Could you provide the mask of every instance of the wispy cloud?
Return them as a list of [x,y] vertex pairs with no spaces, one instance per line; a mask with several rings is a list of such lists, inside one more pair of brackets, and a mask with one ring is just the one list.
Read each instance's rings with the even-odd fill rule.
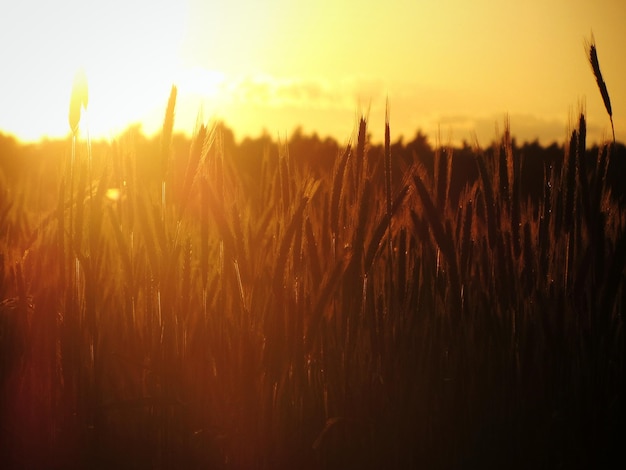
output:
[[357,77],[350,77],[334,82],[321,78],[279,77],[263,74],[240,76],[228,76],[216,71],[196,67],[179,73],[178,84],[181,92],[198,96],[210,96],[223,102],[230,102],[255,106],[280,107],[289,107],[319,109],[355,108],[360,105],[366,106],[373,102],[384,100],[386,93],[383,81]]
[[278,78],[267,76],[256,76],[236,79],[231,83],[230,88],[232,99],[238,103],[256,106],[308,108],[315,109],[329,109],[347,106],[346,97],[342,91],[322,80],[290,78]]
[[[542,117],[530,114],[515,113],[513,114],[494,114],[478,117],[467,115],[442,115],[436,119],[424,123],[423,130],[428,134],[432,136],[439,134],[445,144],[449,138],[453,143],[459,143],[463,141],[471,142],[476,138],[481,145],[487,145],[501,135],[505,126],[505,118],[509,120],[511,132],[518,142],[526,142],[539,141],[543,146],[555,142],[559,144],[564,143],[568,138],[568,134],[576,125],[573,119],[556,117]],[[606,140],[606,129],[594,122],[587,124],[588,143],[598,143]]]

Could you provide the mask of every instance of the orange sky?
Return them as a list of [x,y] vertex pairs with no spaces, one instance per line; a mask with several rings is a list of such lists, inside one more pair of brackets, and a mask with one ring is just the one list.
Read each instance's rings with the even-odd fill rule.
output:
[[411,138],[419,127],[434,139],[438,129],[443,141],[472,140],[473,132],[484,145],[494,137],[496,128],[508,112],[513,134],[521,140],[564,141],[567,127],[582,105],[586,108],[590,141],[610,136],[609,121],[585,55],[584,40],[594,31],[602,71],[612,100],[617,140],[626,141],[626,64],[622,50],[626,43],[626,2],[618,0],[528,0],[522,2],[443,0],[439,1],[401,0],[320,0],[303,2],[291,0],[169,1],[158,0],[60,1],[22,0],[5,7],[0,19],[0,44],[4,45],[0,93],[0,129],[27,140],[68,135],[67,113],[73,75],[82,66],[89,80],[89,114],[80,126],[94,137],[111,137],[131,123],[140,121],[148,134],[159,129],[172,82],[180,87],[175,127],[190,134],[199,116],[205,121],[219,117],[235,130],[236,136],[257,135],[264,129],[276,136],[289,135],[297,126],[345,141],[351,136],[359,111],[368,112],[373,139],[382,138],[385,98],[390,100],[392,138]]

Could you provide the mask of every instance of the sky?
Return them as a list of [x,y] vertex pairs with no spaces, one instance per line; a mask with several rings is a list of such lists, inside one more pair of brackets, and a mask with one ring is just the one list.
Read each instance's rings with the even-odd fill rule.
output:
[[110,139],[133,123],[140,123],[146,134],[159,132],[172,83],[178,87],[175,128],[190,135],[199,123],[223,119],[239,139],[265,132],[278,137],[288,136],[297,128],[345,143],[353,134],[359,115],[366,114],[373,140],[381,140],[384,132],[385,106],[388,98],[392,139],[411,140],[419,129],[441,143],[478,142],[487,146],[503,128],[506,115],[517,141],[564,142],[581,109],[587,114],[588,140],[600,142],[611,137],[610,123],[586,56],[585,42],[594,35],[602,72],[611,98],[617,139],[626,142],[626,67],[623,50],[626,45],[626,2],[619,0],[527,0],[523,2],[488,0],[385,0],[318,0],[314,1],[284,0],[141,0],[75,1],[16,0],[4,3],[0,17],[1,66],[0,71],[0,132],[12,134],[24,142],[69,135],[68,112],[73,77],[79,69],[86,73],[89,90],[88,108],[81,121],[81,134]]

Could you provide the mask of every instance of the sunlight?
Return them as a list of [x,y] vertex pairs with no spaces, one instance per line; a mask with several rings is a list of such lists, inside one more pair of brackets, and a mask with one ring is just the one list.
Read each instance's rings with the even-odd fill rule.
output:
[[226,78],[223,73],[213,70],[208,70],[204,68],[196,66],[183,69],[179,72],[176,78],[176,82],[178,86],[185,94],[201,96],[201,97],[218,99],[220,94],[220,90],[225,89],[226,83]]
[[412,135],[418,127],[433,134],[446,122],[462,123],[453,129],[457,139],[466,139],[473,130],[489,141],[493,136],[493,124],[507,114],[527,117],[521,139],[561,140],[567,125],[567,108],[585,99],[589,116],[589,138],[600,139],[608,124],[582,49],[583,38],[593,30],[602,49],[604,74],[615,106],[615,132],[623,139],[626,119],[618,106],[626,100],[624,61],[620,61],[620,46],[626,39],[619,23],[625,12],[624,3],[601,0],[590,5],[562,0],[547,3],[537,0],[514,6],[478,0],[470,6],[460,0],[436,2],[393,0],[381,3],[358,0],[304,2],[233,0],[221,3],[215,0],[110,0],[60,0],[56,2],[21,0],[7,4],[0,15],[0,42],[3,46],[0,97],[0,130],[28,141],[69,136],[68,107],[74,74],[84,69],[90,89],[89,130],[91,137],[110,137],[138,122],[147,134],[159,131],[170,87],[174,82],[179,90],[175,129],[190,134],[199,116],[224,118],[241,135],[257,134],[261,128],[280,133],[301,126],[342,139],[354,123],[354,113],[362,107],[371,110],[373,138],[382,139],[384,104],[389,97],[395,119],[391,135]]
[[4,62],[3,88],[0,92],[0,102],[11,109],[20,110],[9,116],[1,116],[0,127],[13,129],[21,139],[35,139],[45,135],[57,137],[69,134],[67,114],[73,76],[79,68],[85,69],[90,93],[89,116],[90,133],[97,137],[106,137],[123,129],[133,122],[141,122],[147,131],[154,131],[159,126],[168,92],[181,66],[179,52],[187,21],[187,2],[166,1],[162,2],[115,0],[107,2],[65,0],[51,4],[28,1],[14,4],[12,12],[0,19],[0,43],[17,45],[10,49]]
[[162,122],[163,107],[179,67],[178,51],[184,32],[186,17],[185,5],[177,2],[161,2],[157,4],[145,0],[129,3],[117,0],[113,4],[109,4],[90,14],[100,25],[87,34],[86,49],[83,55],[93,97],[90,118],[91,131],[95,134],[118,133],[131,123],[142,122],[145,132],[154,132]]

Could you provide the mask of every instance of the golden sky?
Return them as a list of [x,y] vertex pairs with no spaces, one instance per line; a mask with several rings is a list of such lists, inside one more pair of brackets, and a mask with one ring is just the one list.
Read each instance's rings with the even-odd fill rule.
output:
[[626,42],[626,2],[619,0],[527,0],[523,2],[444,0],[320,0],[312,1],[284,0],[157,0],[59,1],[15,0],[0,15],[0,42],[3,50],[0,85],[0,129],[26,141],[69,134],[67,114],[73,76],[82,67],[89,82],[89,111],[80,126],[94,137],[111,137],[133,122],[141,122],[146,133],[156,132],[161,125],[170,87],[174,82],[179,89],[175,128],[191,134],[198,119],[224,119],[238,137],[258,135],[264,129],[274,136],[287,136],[297,127],[345,142],[352,134],[358,113],[367,113],[374,140],[382,138],[386,96],[390,101],[392,138],[412,138],[418,128],[445,142],[477,139],[487,145],[508,113],[513,133],[519,140],[564,141],[567,129],[582,105],[586,110],[591,141],[609,137],[610,125],[585,54],[584,41],[594,32],[601,67],[612,101],[617,139],[626,141],[626,63],[623,52]]

